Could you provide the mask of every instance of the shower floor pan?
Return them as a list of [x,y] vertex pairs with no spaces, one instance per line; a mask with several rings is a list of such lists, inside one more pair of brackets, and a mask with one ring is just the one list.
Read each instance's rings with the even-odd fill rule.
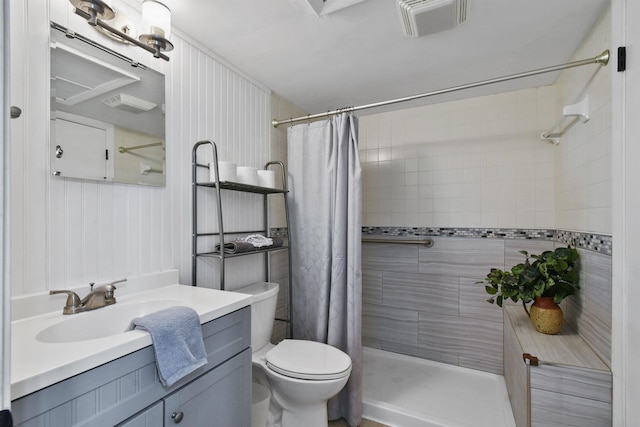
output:
[[395,427],[516,427],[509,401],[504,380],[502,376],[370,348],[363,346],[363,414],[364,418]]

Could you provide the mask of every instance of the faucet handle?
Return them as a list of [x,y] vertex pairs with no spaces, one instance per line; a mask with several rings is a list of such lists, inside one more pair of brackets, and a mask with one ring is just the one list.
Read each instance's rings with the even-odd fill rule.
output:
[[51,290],[49,295],[60,294],[67,294],[67,298],[65,307],[63,309],[63,314],[73,314],[77,312],[82,306],[81,301],[79,297],[75,292],[67,290]]
[[115,299],[114,298],[114,291],[117,289],[115,285],[111,284],[106,284],[108,285],[104,285],[105,291],[105,300]]
[[114,291],[117,289],[115,285],[117,283],[127,282],[127,278],[123,278],[123,279],[116,280],[112,282],[109,284],[103,285],[105,289],[105,300],[110,301],[112,300],[114,304],[115,302]]

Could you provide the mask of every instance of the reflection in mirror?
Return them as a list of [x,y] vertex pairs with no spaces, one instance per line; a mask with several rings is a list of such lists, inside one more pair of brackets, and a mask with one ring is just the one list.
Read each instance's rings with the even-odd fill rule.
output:
[[51,107],[50,162],[52,174],[56,176],[159,186],[165,186],[165,94],[164,75],[52,22],[50,46]]

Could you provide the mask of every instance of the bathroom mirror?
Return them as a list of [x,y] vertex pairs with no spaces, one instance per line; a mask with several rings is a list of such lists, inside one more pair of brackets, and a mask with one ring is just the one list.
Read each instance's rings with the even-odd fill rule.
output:
[[165,82],[164,75],[94,42],[55,23],[51,23],[50,36],[50,114],[50,160],[51,172],[53,176],[158,186],[165,186]]

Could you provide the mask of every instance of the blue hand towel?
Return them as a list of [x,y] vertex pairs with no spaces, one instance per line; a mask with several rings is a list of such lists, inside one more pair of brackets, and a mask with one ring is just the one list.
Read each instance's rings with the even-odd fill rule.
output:
[[133,319],[132,324],[134,328],[149,332],[152,339],[159,376],[163,385],[168,387],[198,368],[207,364],[207,360],[199,317],[195,311],[189,307],[183,306],[175,306],[149,314],[145,316]]

